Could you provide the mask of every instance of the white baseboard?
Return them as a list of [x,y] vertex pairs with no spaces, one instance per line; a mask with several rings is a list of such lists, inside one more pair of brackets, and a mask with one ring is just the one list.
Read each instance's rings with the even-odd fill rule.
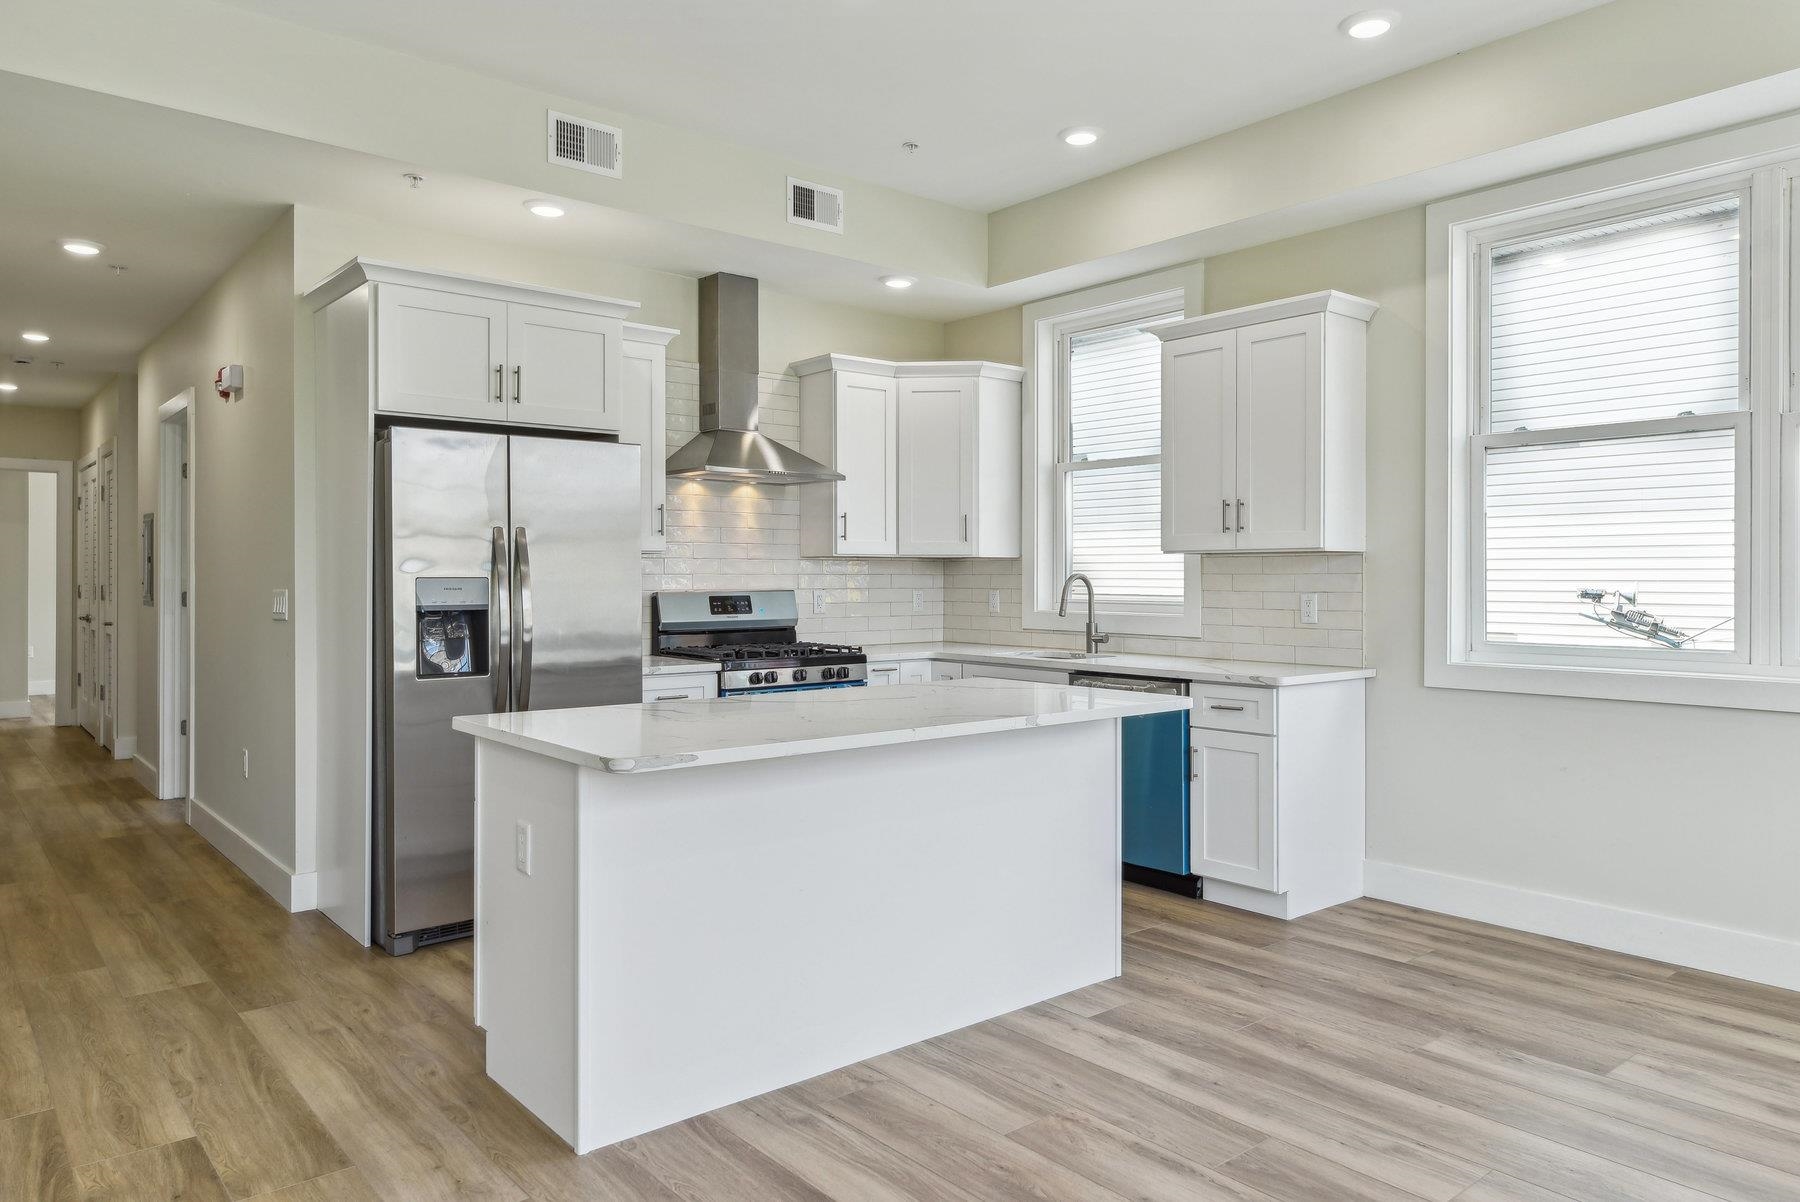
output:
[[158,795],[159,774],[156,766],[144,759],[142,755],[134,754],[131,758],[132,776],[143,788],[154,796]]
[[315,873],[295,873],[228,821],[197,799],[189,799],[189,824],[287,910],[297,912],[316,908],[317,880]]
[[1800,943],[1768,936],[1384,862],[1365,861],[1365,893],[1369,897],[1784,988],[1800,990]]
[[115,736],[113,748],[113,755],[116,760],[129,760],[135,758],[137,747],[137,740],[135,736]]
[[56,680],[52,679],[37,680],[28,682],[28,693],[33,696],[52,695],[56,692]]
[[0,719],[14,719],[31,717],[31,704],[28,698],[24,699],[0,701]]

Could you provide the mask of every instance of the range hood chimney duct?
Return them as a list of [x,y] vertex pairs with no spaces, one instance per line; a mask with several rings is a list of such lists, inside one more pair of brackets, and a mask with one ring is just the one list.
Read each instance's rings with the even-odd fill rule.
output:
[[759,311],[758,282],[754,278],[718,273],[699,280],[700,398],[700,433],[666,460],[669,477],[742,483],[790,485],[843,480],[843,476],[759,432]]

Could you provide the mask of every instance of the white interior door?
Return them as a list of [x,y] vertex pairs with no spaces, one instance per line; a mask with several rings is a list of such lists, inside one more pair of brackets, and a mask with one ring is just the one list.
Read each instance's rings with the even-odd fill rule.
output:
[[508,309],[507,346],[511,369],[509,418],[516,422],[613,432],[620,430],[622,409],[623,327],[619,320],[585,313],[514,304]]
[[98,659],[98,516],[99,469],[97,460],[90,460],[80,465],[77,492],[76,670],[77,714],[80,725],[96,739],[100,737]]
[[498,301],[394,284],[379,284],[376,305],[376,404],[384,411],[483,421],[504,420],[507,414],[506,367],[507,305]]
[[1274,737],[1195,728],[1192,734],[1192,765],[1190,857],[1194,874],[1260,889],[1277,891],[1275,743]]
[[1238,544],[1236,528],[1237,466],[1236,435],[1238,371],[1236,330],[1228,330],[1170,341],[1163,347],[1162,426],[1162,549],[1168,553],[1234,549]]
[[99,500],[96,517],[97,599],[96,624],[98,628],[96,673],[99,679],[100,743],[109,748],[115,747],[117,691],[115,544],[116,518],[116,458],[110,447],[102,455],[99,466]]
[[836,508],[833,549],[840,555],[893,555],[898,549],[898,441],[897,382],[891,378],[844,372],[836,374],[834,463],[846,479],[835,484]]
[[898,391],[898,459],[899,473],[898,550],[901,555],[931,557],[972,555],[977,441],[976,381],[972,379],[937,380],[901,379]]
[[1275,550],[1312,548],[1322,546],[1321,457],[1323,446],[1323,314],[1314,314],[1246,327],[1238,331],[1237,494],[1245,507],[1237,544],[1239,550]]

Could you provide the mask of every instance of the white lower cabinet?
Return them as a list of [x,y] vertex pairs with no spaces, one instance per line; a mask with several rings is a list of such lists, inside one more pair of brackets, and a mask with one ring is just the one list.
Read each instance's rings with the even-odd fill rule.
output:
[[1364,820],[1364,680],[1356,679],[1272,688],[1194,685],[1190,746],[1190,868],[1202,880],[1205,900],[1288,920],[1363,896]]
[[1192,733],[1190,856],[1192,872],[1210,881],[1219,880],[1278,893],[1275,738],[1269,736],[1200,729]]
[[900,683],[901,665],[897,663],[868,665],[867,684],[871,686],[890,686]]
[[1068,685],[1069,673],[1029,667],[975,663],[964,663],[962,667],[962,679],[988,678],[1013,680],[1060,685]]
[[718,696],[718,677],[716,673],[649,674],[643,677],[643,702],[651,702],[713,698]]

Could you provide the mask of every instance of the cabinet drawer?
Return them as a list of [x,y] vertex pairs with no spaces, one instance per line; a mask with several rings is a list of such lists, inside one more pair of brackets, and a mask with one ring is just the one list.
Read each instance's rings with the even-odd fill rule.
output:
[[709,674],[684,674],[647,676],[643,678],[643,701],[648,702],[693,699],[704,699],[717,695],[717,677]]
[[1248,733],[1273,735],[1276,730],[1275,722],[1276,690],[1258,687],[1195,683],[1191,689],[1192,706],[1191,723],[1194,727]]

